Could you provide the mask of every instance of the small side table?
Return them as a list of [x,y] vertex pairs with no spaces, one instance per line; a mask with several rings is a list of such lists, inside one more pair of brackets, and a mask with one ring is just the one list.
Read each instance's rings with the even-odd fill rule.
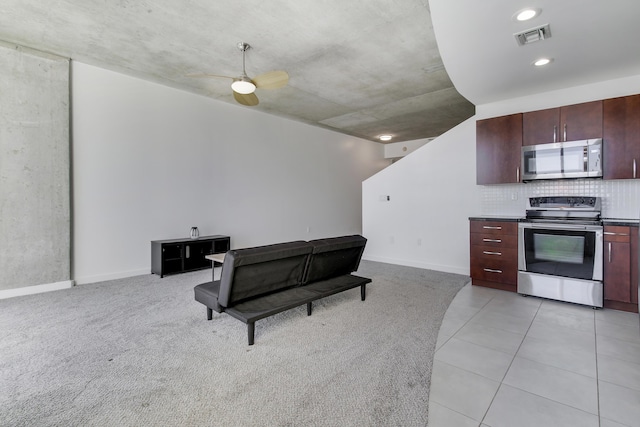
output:
[[216,262],[221,264],[224,263],[224,260],[226,253],[218,253],[214,254],[206,255],[205,258],[210,260],[214,262],[215,263]]
[[212,262],[212,281],[215,281],[215,267],[216,263],[218,263],[223,264],[226,253],[227,252],[222,252],[224,253],[219,253],[207,255],[204,257]]

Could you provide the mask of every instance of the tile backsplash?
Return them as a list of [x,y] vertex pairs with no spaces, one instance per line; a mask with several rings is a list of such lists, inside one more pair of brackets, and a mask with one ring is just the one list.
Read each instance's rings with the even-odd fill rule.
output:
[[481,207],[483,215],[494,215],[525,216],[526,202],[529,197],[552,196],[598,196],[602,198],[602,218],[640,219],[640,180],[611,180],[587,179],[578,179],[576,180],[555,180],[539,181],[523,184],[511,184],[487,186],[481,186]]

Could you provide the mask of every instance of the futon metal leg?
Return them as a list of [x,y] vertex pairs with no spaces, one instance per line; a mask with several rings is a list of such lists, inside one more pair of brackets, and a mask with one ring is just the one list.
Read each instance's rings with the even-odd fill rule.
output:
[[250,346],[254,344],[254,339],[255,323],[253,322],[249,323],[247,323],[248,339],[248,345],[250,345]]
[[308,302],[307,305],[307,314],[309,317],[312,313],[312,302]]
[[212,320],[212,309],[207,307],[207,320]]
[[361,300],[364,301],[365,301],[366,293],[366,284],[362,284],[364,285],[361,285]]

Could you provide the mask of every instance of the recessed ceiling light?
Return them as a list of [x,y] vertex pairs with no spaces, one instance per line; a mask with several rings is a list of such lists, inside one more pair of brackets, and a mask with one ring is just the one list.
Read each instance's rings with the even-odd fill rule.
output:
[[539,67],[547,65],[553,61],[553,59],[551,58],[541,58],[533,62],[533,65]]
[[514,18],[518,21],[526,21],[532,19],[537,16],[541,13],[541,9],[530,8],[526,8],[517,12],[514,14]]
[[379,138],[382,141],[390,141],[392,139],[392,135],[380,135]]

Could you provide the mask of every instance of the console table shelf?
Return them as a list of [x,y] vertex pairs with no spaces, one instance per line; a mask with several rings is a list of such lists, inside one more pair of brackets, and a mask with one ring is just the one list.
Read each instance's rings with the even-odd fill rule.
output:
[[211,267],[211,262],[205,258],[208,255],[220,253],[226,253],[230,248],[230,236],[214,235],[212,236],[206,236],[195,239],[188,238],[151,241],[151,256],[152,260],[151,273],[160,275],[160,277],[171,274],[175,274],[209,268]]

